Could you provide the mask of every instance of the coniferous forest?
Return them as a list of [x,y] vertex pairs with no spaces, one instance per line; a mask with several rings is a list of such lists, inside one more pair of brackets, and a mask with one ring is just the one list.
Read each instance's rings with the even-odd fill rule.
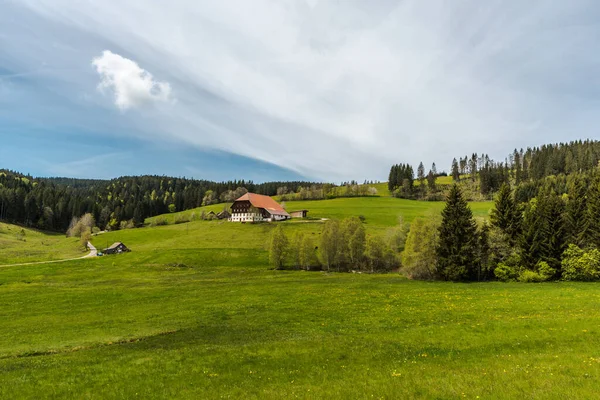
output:
[[179,211],[222,202],[230,202],[247,191],[274,196],[280,187],[284,186],[292,190],[316,185],[310,182],[270,182],[258,184],[245,180],[216,183],[211,181],[159,176],[122,177],[110,180],[96,180],[61,178],[36,178],[7,170],[0,170],[0,221],[4,221],[47,230],[66,231],[73,218],[89,213],[93,215],[98,226],[104,229],[118,229],[122,221],[132,221],[134,226],[142,224],[145,218],[170,212]]
[[[580,141],[566,144],[548,145],[523,151],[516,151],[503,163],[492,162],[486,155],[461,158],[452,162],[452,183],[446,194],[447,201],[441,220],[415,221],[409,233],[402,265],[408,275],[417,278],[471,281],[497,279],[501,280],[540,281],[564,279],[589,281],[600,279],[600,143],[595,141]],[[490,222],[476,223],[465,200],[473,195],[476,190],[480,195],[493,196],[495,203],[490,216]],[[408,193],[410,182],[406,178],[401,187],[396,180],[395,194],[424,196],[419,187],[413,186]],[[410,238],[421,231],[421,239]]]

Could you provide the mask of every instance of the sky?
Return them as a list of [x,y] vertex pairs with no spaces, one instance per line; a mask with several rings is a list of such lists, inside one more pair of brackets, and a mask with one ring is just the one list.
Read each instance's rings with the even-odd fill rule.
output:
[[258,181],[303,179],[338,182],[345,180],[385,180],[392,163],[437,164],[438,170],[448,170],[453,157],[479,152],[501,161],[516,148],[588,138],[598,139],[600,84],[600,3],[595,1],[393,0],[225,0],[221,1],[173,0],[168,2],[152,0],[0,0],[0,167],[40,176],[110,178],[125,175],[156,174],[218,180],[247,179]]

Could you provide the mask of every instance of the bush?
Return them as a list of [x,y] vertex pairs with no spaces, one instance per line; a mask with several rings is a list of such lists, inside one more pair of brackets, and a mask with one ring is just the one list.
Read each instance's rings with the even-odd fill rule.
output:
[[153,219],[150,225],[152,227],[167,225],[168,223],[166,218],[162,216],[158,217],[155,217],[157,218]]
[[562,279],[569,281],[592,281],[600,279],[600,251],[597,249],[593,249],[586,252],[574,244],[570,244],[567,250],[563,253],[562,266]]
[[120,222],[120,228],[121,230],[126,229],[131,229],[135,227],[135,225],[133,219],[129,219],[131,220],[124,220]]
[[544,281],[546,281],[552,279],[556,274],[556,269],[552,268],[548,263],[543,261],[539,261],[536,266],[537,273],[542,277]]
[[494,274],[498,280],[505,282],[514,281],[519,277],[519,268],[503,263],[499,263],[498,266],[494,270]]
[[536,282],[542,282],[546,280],[545,278],[538,273],[534,271],[528,270],[524,270],[519,274],[518,279],[519,282],[529,282],[527,283]]
[[178,224],[190,222],[190,217],[184,214],[177,214],[174,220],[175,225],[176,224]]

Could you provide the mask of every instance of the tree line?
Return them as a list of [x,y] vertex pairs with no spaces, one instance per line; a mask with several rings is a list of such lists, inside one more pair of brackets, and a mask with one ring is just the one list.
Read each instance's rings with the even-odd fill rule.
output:
[[477,223],[458,185],[454,184],[448,194],[446,205],[441,215],[428,218],[418,218],[411,224],[402,258],[402,268],[406,275],[415,279],[434,279],[458,281],[471,281],[492,280],[537,282],[551,280],[579,280],[590,281],[600,279],[600,170],[596,169],[588,172],[572,174],[564,179],[548,176],[541,182],[533,197],[523,202],[519,201],[516,190],[506,183],[502,185],[496,197],[490,217],[490,225],[486,222]]
[[324,223],[321,231],[315,239],[314,234],[297,233],[291,238],[287,236],[281,224],[274,229],[269,242],[269,259],[272,266],[278,269],[289,268],[343,272],[354,271],[377,272],[388,272],[399,267],[399,255],[404,245],[408,226],[401,221],[397,227],[389,229],[385,236],[367,234],[362,221],[358,216],[340,220],[329,220]]
[[92,215],[99,228],[112,230],[121,228],[123,221],[130,225],[137,226],[143,223],[145,218],[176,211],[180,211],[221,202],[230,202],[247,191],[268,195],[275,195],[279,187],[285,186],[292,190],[321,184],[301,181],[255,183],[245,180],[222,182],[160,176],[140,176],[122,177],[110,180],[96,180],[61,178],[37,178],[7,170],[0,170],[0,220],[36,228],[55,231],[66,231],[74,217],[78,218],[88,213]]
[[[468,200],[479,200],[492,199],[502,185],[510,183],[516,186],[528,184],[527,190],[531,193],[544,178],[554,176],[567,175],[589,171],[597,167],[600,160],[600,141],[583,140],[566,143],[551,144],[519,150],[515,149],[504,161],[494,161],[486,154],[474,154],[453,159],[450,168],[450,175],[454,183],[458,183]],[[446,174],[436,172],[435,163],[426,175],[423,163],[419,163],[416,180],[420,185],[414,185],[415,179],[412,167],[407,164],[395,164],[390,169],[388,188],[396,197],[426,200],[442,200],[445,194],[450,190],[451,184],[438,184],[435,178]]]

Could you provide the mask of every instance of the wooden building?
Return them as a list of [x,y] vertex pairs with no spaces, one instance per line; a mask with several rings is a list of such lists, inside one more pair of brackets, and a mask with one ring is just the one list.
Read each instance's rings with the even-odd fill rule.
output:
[[228,221],[239,222],[252,222],[275,221],[285,220],[291,218],[289,214],[283,209],[283,207],[270,197],[252,193],[246,193],[235,201],[231,207],[231,216]]
[[224,210],[216,214],[217,219],[221,220],[222,219],[228,219],[231,217],[231,213],[228,212],[230,211]]
[[289,215],[290,213],[291,218],[306,218],[307,216],[308,210],[298,210],[296,211],[290,211]]
[[102,251],[103,254],[119,254],[125,252],[130,252],[130,251],[123,243],[119,242],[115,242],[109,247],[103,250]]

